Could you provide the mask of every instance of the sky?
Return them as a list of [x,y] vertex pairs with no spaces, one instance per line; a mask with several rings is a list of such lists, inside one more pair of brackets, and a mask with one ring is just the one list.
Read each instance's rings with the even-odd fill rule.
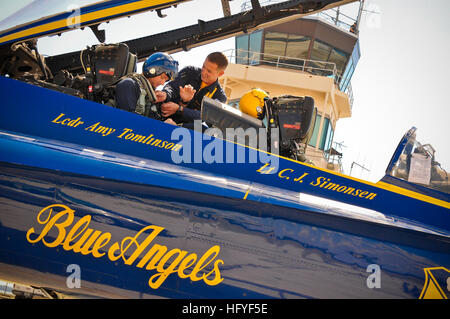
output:
[[[450,113],[448,103],[450,64],[447,60],[450,50],[450,0],[421,1],[417,0],[365,0],[365,8],[360,27],[360,42],[361,56],[351,82],[353,88],[354,100],[351,118],[340,119],[337,124],[334,141],[344,143],[343,153],[344,173],[349,175],[352,162],[362,165],[371,171],[362,170],[355,164],[351,172],[352,176],[375,182],[381,179],[396,147],[405,132],[413,126],[418,127],[417,136],[422,144],[431,143],[436,150],[436,158],[446,170],[450,170],[450,151],[448,139],[449,135],[447,127]],[[100,29],[106,29],[106,42],[112,43],[141,37],[197,23],[198,19],[208,21],[222,16],[221,0],[195,0],[163,11],[167,18],[159,18],[154,11],[100,25]],[[38,44],[41,54],[54,55],[81,49],[98,42],[89,29],[71,31],[59,36],[47,37],[39,40]],[[187,65],[201,66],[206,55],[213,51],[223,51],[234,48],[234,39],[232,38],[172,55],[180,62],[180,69]],[[242,0],[235,0],[230,2],[232,14],[239,12]],[[1,7],[4,15],[12,10],[7,2],[2,1]],[[15,0],[14,5],[30,2],[29,0]]]
[[363,164],[371,169],[370,173],[365,172],[364,178],[375,182],[382,177],[396,146],[406,131],[413,126],[417,127],[417,137],[422,144],[430,143],[436,150],[436,158],[446,170],[450,170],[450,155],[448,126],[450,115],[448,98],[450,66],[448,60],[450,49],[450,2],[445,0],[422,1],[414,0],[375,0],[366,2],[366,10],[377,11],[381,14],[364,14],[360,30],[361,57],[352,80],[352,86],[355,97],[352,118],[339,120],[336,129],[335,141],[343,141],[347,147],[343,149],[347,162],[346,171],[348,175],[351,161]]

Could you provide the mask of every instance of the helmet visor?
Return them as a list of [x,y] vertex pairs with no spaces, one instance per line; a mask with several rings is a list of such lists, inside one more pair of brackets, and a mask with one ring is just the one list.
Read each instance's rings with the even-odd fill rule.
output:
[[170,72],[165,72],[165,73],[169,80],[170,81],[174,80],[174,79],[176,75],[173,71],[168,71]]

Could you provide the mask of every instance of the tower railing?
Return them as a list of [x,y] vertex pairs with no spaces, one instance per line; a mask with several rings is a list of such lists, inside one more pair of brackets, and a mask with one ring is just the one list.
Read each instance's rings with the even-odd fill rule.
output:
[[[337,72],[336,64],[332,62],[291,57],[277,55],[260,52],[248,51],[240,49],[228,49],[223,52],[231,63],[244,65],[257,66],[269,66],[278,69],[289,69],[314,75],[332,78],[335,84],[339,87],[339,83],[341,79],[342,75]],[[344,92],[349,96],[350,107],[352,108],[353,104],[353,94],[350,82]]]
[[332,62],[323,61],[284,56],[271,54],[260,52],[248,51],[240,49],[230,49],[223,52],[227,57],[231,63],[256,66],[259,65],[267,65],[276,68],[291,69],[317,75],[333,78],[337,84],[340,76],[337,71],[336,64]]

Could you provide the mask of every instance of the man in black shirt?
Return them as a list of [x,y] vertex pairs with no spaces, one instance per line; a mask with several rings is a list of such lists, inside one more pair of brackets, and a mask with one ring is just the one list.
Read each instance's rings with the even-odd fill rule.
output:
[[201,119],[200,109],[203,97],[206,96],[224,103],[228,100],[217,79],[223,75],[228,63],[226,56],[220,52],[213,52],[207,56],[201,68],[190,66],[183,68],[175,79],[164,86],[162,95],[166,103],[162,104],[161,108],[163,116],[170,117],[177,123],[184,123],[184,127],[191,127],[194,120]]

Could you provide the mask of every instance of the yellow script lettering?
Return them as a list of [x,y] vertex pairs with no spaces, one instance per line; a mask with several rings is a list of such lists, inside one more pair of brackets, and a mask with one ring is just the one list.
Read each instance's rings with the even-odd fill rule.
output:
[[[90,254],[96,258],[103,257],[106,253],[98,251],[111,241],[111,234],[107,232],[102,232],[89,227],[92,216],[86,215],[74,223],[74,211],[64,204],[54,204],[44,208],[37,214],[37,222],[44,226],[40,232],[33,227],[28,230],[26,236],[27,241],[33,244],[41,241],[45,246],[53,248],[61,245],[64,250],[84,255]],[[142,268],[146,265],[145,270],[157,270],[149,279],[147,284],[152,288],[157,290],[170,274],[175,273],[182,279],[189,278],[193,281],[203,280],[208,285],[216,285],[223,281],[220,272],[219,266],[223,264],[222,260],[216,258],[220,251],[220,247],[216,245],[207,250],[199,260],[196,254],[176,248],[169,250],[166,246],[154,243],[137,264],[136,268]],[[107,250],[108,259],[113,262],[122,259],[124,264],[130,266],[136,261],[165,228],[154,225],[149,225],[140,230],[134,237],[125,237],[121,241],[113,243]],[[202,270],[206,268],[213,262],[212,270],[206,273]],[[56,239],[50,242],[47,238],[55,238],[55,230],[57,234]],[[192,267],[194,268],[188,275],[185,271]]]
[[[142,230],[137,233],[135,237],[125,237],[122,241],[120,247],[118,243],[116,243],[109,249],[108,254],[109,258],[114,261],[122,257],[126,265],[131,265],[139,256],[142,252],[151,242],[164,228],[152,225],[143,228]],[[137,239],[144,231],[151,229],[152,231],[140,245],[137,240]],[[132,244],[136,245],[136,249],[133,253],[129,258],[125,258],[125,254]],[[116,256],[113,254],[118,250],[120,250],[120,255]]]
[[[65,228],[72,223],[74,216],[74,210],[73,210],[66,206],[61,204],[55,204],[47,207],[43,209],[38,213],[37,221],[41,224],[46,226],[44,228],[36,239],[31,239],[31,235],[35,233],[34,227],[29,229],[26,235],[28,242],[32,243],[36,243],[42,240],[43,243],[48,247],[55,247],[59,245],[64,239],[66,234]],[[54,226],[58,230],[58,234],[56,239],[52,242],[48,242],[44,239],[45,237]],[[52,217],[53,208],[62,208],[63,210]],[[67,215],[66,219],[58,224],[57,221],[65,215]],[[45,220],[41,220],[42,215],[48,211],[48,215]]]

